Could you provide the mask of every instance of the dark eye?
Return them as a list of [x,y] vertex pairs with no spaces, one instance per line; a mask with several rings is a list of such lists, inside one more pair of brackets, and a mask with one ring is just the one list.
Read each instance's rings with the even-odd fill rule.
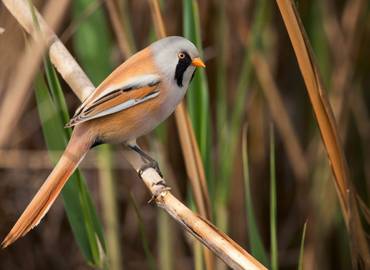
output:
[[178,58],[180,59],[184,59],[185,57],[185,53],[181,52],[178,54]]

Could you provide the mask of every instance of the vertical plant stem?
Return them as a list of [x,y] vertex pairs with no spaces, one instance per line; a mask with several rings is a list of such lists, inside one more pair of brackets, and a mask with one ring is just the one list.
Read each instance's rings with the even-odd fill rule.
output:
[[[191,124],[189,115],[183,102],[181,102],[176,109],[175,116],[177,127],[179,131],[180,140],[186,167],[189,178],[190,178],[197,208],[201,215],[209,219],[211,218],[209,197],[206,182],[204,169],[198,145],[195,139],[194,131]],[[158,1],[156,0],[150,0],[152,15],[157,36],[161,38],[165,37],[166,33]]]
[[150,249],[147,235],[142,217],[140,211],[136,202],[131,192],[129,193],[131,203],[134,207],[135,212],[138,220],[140,234],[141,234],[142,243],[144,251],[147,261],[147,265],[150,270],[155,270],[157,269],[155,259]]
[[276,181],[275,150],[274,133],[272,123],[270,126],[270,226],[271,248],[271,270],[278,270],[278,254],[277,233],[277,209],[276,200],[277,202],[276,193]]
[[111,147],[108,145],[102,145],[99,150],[98,159],[99,173],[100,183],[102,203],[102,211],[105,223],[106,238],[109,260],[109,269],[114,270],[118,270],[123,269],[122,264],[122,259],[121,254],[122,254],[120,242],[118,214],[117,206],[116,185],[114,181],[113,170],[113,163]]
[[[89,263],[97,267],[102,267],[104,263],[104,257],[105,245],[100,222],[97,219],[95,211],[88,193],[86,185],[78,169],[70,178],[61,192],[63,199],[68,219],[75,238],[84,256]],[[64,129],[65,122],[63,120],[67,112],[60,109],[63,107],[64,100],[54,98],[61,95],[55,93],[62,90],[54,86],[60,84],[50,83],[48,88],[54,93],[53,97],[49,94],[44,81],[43,81],[40,75],[36,82],[36,100],[38,105],[38,109],[41,120],[44,135],[48,149],[55,153],[55,150],[62,150],[65,148],[70,132]],[[46,64],[46,72],[49,73],[48,77],[55,82],[56,78]],[[51,159],[55,164],[60,157],[52,154]]]
[[307,225],[307,221],[304,223],[303,230],[301,239],[300,250],[298,264],[298,270],[303,270],[303,265],[304,265],[303,263],[304,249],[305,238]]
[[114,0],[107,0],[106,2],[109,13],[109,17],[112,23],[117,39],[120,50],[124,55],[124,58],[128,58],[132,53],[131,47],[127,39],[127,35],[121,21],[121,17],[119,15],[119,10]]
[[332,109],[326,96],[326,93],[321,80],[319,72],[314,60],[312,50],[299,16],[294,4],[291,0],[276,0],[291,41],[306,87],[322,138],[326,150],[333,174],[333,178],[345,223],[350,236],[351,250],[353,254],[353,267],[359,263],[369,268],[370,264],[369,254],[370,254],[368,242],[359,216],[358,207],[355,199],[356,193],[350,182],[349,177],[348,167],[340,141],[336,124]]
[[172,236],[173,230],[171,227],[170,220],[168,216],[163,211],[159,211],[158,213],[159,217],[158,217],[159,239],[159,269],[164,270],[170,270],[174,269],[174,258],[173,256],[175,251],[173,249],[172,240]]
[[247,222],[248,228],[249,238],[252,254],[257,258],[265,265],[269,266],[269,262],[262,241],[260,232],[257,225],[257,221],[254,212],[251,190],[250,177],[249,170],[247,134],[247,125],[244,125],[243,129],[242,146],[243,171],[244,180],[245,198],[245,202],[247,213]]
[[264,24],[264,19],[268,10],[266,0],[262,0],[257,2],[257,5],[250,36],[247,37],[251,42],[246,42],[246,46],[244,52],[244,58],[242,64],[239,80],[237,85],[235,99],[228,125],[221,131],[222,136],[220,138],[220,157],[229,157],[222,161],[219,167],[220,180],[217,185],[216,189],[217,225],[223,224],[226,226],[221,228],[227,231],[227,220],[222,220],[221,216],[227,219],[227,215],[221,213],[229,198],[230,184],[229,180],[233,171],[234,159],[238,141],[240,137],[240,127],[242,122],[245,102],[247,95],[248,86],[250,85],[251,76],[252,72],[251,59],[249,51],[258,45]]
[[[175,117],[180,136],[180,140],[185,161],[187,172],[191,182],[197,208],[203,218],[211,218],[209,197],[206,182],[205,174],[200,152],[195,137],[194,131],[190,122],[190,118],[182,101],[175,110]],[[166,32],[160,10],[159,4],[157,0],[151,0],[150,2],[152,15],[157,35],[162,38],[166,36]],[[205,254],[207,269],[209,270],[213,268],[213,257],[209,251],[205,248]]]
[[[79,57],[88,74],[92,77],[95,84],[99,84],[109,73],[111,69],[110,59],[109,56],[112,45],[103,9],[101,7],[83,21],[73,37],[73,42],[77,56]],[[107,236],[108,254],[111,270],[121,269],[121,259],[122,250],[119,236],[117,210],[117,201],[114,190],[116,190],[111,159],[112,159],[112,148],[108,146],[101,146],[96,151],[99,162],[99,175],[101,191],[102,205],[104,216],[105,231]],[[97,0],[75,0],[73,3],[73,15],[78,18],[83,11]],[[86,43],[89,43],[89,50],[86,49]]]
[[254,65],[258,79],[261,85],[262,90],[268,103],[271,114],[283,141],[285,147],[294,173],[298,180],[302,181],[307,179],[308,173],[308,169],[303,150],[299,142],[290,118],[286,110],[282,99],[280,95],[276,84],[273,78],[267,62],[263,55],[257,50],[251,51],[252,57],[252,61]]

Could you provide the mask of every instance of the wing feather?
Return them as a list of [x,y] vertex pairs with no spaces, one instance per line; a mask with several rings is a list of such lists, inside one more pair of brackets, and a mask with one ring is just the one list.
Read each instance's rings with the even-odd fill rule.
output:
[[154,75],[139,76],[137,80],[133,80],[117,87],[110,87],[110,89],[98,89],[77,109],[75,114],[66,127],[70,127],[86,121],[112,114],[128,109],[158,96],[159,94],[159,88],[158,86],[160,82],[159,77]]

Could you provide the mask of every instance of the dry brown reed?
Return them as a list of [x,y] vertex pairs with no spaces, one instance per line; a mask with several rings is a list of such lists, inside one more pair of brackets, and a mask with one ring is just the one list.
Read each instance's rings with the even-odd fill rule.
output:
[[[344,218],[351,240],[351,249],[354,254],[354,258],[360,258],[365,267],[370,267],[369,249],[367,243],[366,237],[363,230],[355,198],[355,192],[350,182],[347,165],[341,145],[333,112],[325,93],[318,69],[313,58],[312,50],[293,2],[290,0],[276,0],[283,19],[294,50],[306,87],[317,122],[333,173],[333,177]],[[354,264],[361,263],[357,260]]]
[[308,173],[308,169],[303,150],[293,127],[291,120],[286,110],[275,81],[273,77],[267,61],[261,53],[254,51],[252,54],[252,61],[255,67],[256,73],[261,85],[262,90],[267,100],[271,115],[283,140],[289,159],[292,165],[293,171],[298,180],[307,180]]
[[[29,90],[29,88],[38,70],[38,67],[42,60],[42,56],[46,48],[39,41],[33,40],[29,42],[23,55],[17,63],[16,73],[11,76],[13,77],[2,99],[0,110],[0,119],[2,119],[2,127],[0,130],[0,147],[2,147],[6,144],[9,137],[12,133],[20,118],[32,94]],[[63,0],[61,1],[52,1],[47,4],[44,11],[44,15],[48,23],[52,29],[57,30],[59,27],[66,13],[70,0]]]
[[[186,109],[184,102],[182,101],[177,107],[175,111],[175,117],[181,144],[183,155],[185,161],[186,169],[192,188],[197,208],[201,216],[206,219],[211,220],[211,209],[208,191],[206,181],[204,169],[198,145],[195,138],[194,131],[191,124],[189,115]],[[157,0],[150,0],[150,5],[156,33],[158,37],[162,38],[166,36],[166,32],[163,19],[161,13],[159,3]],[[204,250],[206,266],[208,270],[214,269],[214,259],[210,252],[206,249]]]
[[[208,191],[205,178],[204,168],[201,159],[199,150],[189,116],[183,101],[177,108],[175,112],[175,116],[179,134],[186,167],[189,178],[190,178],[197,206],[201,215],[205,218],[211,219],[210,210],[210,204]],[[150,2],[151,6],[152,14],[157,35],[160,37],[165,37],[166,33],[162,17],[160,11],[158,1],[155,0]]]
[[127,58],[133,53],[130,46],[128,42],[127,34],[125,32],[125,28],[124,28],[120,17],[118,11],[119,10],[117,5],[115,1],[113,0],[107,0],[106,3],[108,9],[109,15],[109,17],[112,23],[113,28],[117,38],[118,45],[122,54],[123,54],[124,58]]

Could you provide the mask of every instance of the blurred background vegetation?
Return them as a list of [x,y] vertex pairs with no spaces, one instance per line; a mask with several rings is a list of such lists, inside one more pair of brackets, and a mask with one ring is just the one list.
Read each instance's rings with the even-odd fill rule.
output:
[[[181,35],[191,39],[201,50],[208,68],[197,73],[187,95],[186,102],[203,162],[209,195],[212,222],[271,269],[351,269],[350,237],[345,226],[328,160],[295,55],[275,1],[227,0],[162,0],[161,10],[168,35]],[[42,223],[26,237],[0,253],[0,269],[88,269],[95,268],[114,269],[207,269],[200,246],[162,211],[147,204],[150,195],[136,174],[125,161],[119,146],[100,146],[89,153],[63,193],[65,212],[60,198]],[[70,115],[78,107],[79,101],[53,69],[47,58],[35,53],[32,41],[4,6],[0,3],[0,119],[3,125],[0,129],[0,237],[5,235],[48,174],[71,132],[62,128]],[[295,1],[310,42],[335,115],[352,182],[357,191],[364,228],[368,231],[370,191],[370,123],[369,118],[370,96],[368,89],[370,85],[370,4],[365,0]],[[108,0],[32,1],[49,22],[96,86],[118,65],[137,50],[145,47],[156,39],[149,0]],[[165,176],[177,197],[196,210],[196,203],[185,165],[174,116],[139,142],[158,159]],[[226,269],[223,263],[216,263],[216,269]]]

